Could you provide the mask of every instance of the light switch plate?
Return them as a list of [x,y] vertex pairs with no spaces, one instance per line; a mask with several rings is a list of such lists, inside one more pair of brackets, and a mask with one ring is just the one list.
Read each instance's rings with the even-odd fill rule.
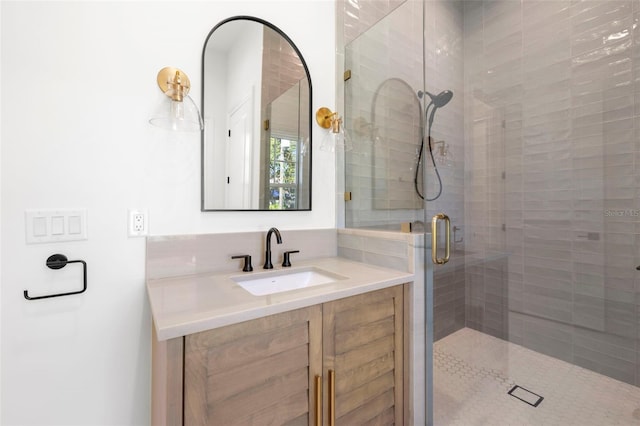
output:
[[25,224],[26,240],[27,244],[49,243],[53,242],[87,240],[87,213],[86,209],[29,209],[25,211]]

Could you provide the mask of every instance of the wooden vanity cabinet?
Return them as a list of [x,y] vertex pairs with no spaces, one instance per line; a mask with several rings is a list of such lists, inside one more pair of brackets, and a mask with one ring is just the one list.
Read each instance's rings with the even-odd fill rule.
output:
[[321,372],[321,306],[305,308],[186,336],[184,361],[184,425],[231,425],[240,424],[263,425],[306,425],[313,414],[313,372]]
[[372,424],[387,425],[403,425],[405,416],[405,349],[404,286],[400,285],[322,304],[265,317],[161,342],[154,339],[153,404],[152,424],[157,425],[317,425],[316,407],[320,407],[320,424],[327,426]]
[[[329,302],[323,305],[323,367],[325,382],[328,387],[325,393],[324,415],[333,417],[336,425],[404,425],[405,342],[403,298],[403,286],[397,286],[356,296]],[[333,424],[325,420],[324,425]]]

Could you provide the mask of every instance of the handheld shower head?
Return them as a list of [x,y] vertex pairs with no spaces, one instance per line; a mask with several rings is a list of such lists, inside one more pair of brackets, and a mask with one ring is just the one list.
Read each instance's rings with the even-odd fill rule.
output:
[[426,94],[430,97],[431,101],[435,108],[440,108],[444,106],[451,100],[453,96],[453,92],[449,90],[445,90],[436,95],[434,95],[428,92],[418,91],[418,97],[421,98]]
[[449,103],[453,96],[453,92],[449,90],[445,90],[434,96],[428,92],[424,92],[431,98],[431,104],[434,105],[428,120],[429,128],[430,128],[433,122],[436,110],[444,106]]
[[[426,201],[433,201],[439,198],[442,193],[443,188],[441,179],[433,154],[431,138],[431,130],[436,111],[449,103],[453,96],[453,92],[449,90],[445,90],[436,95],[434,95],[428,92],[418,91],[417,95],[420,101],[426,93],[432,101],[424,109],[425,118],[428,118],[428,122],[426,139],[432,164],[439,184],[439,189],[437,195],[432,198],[427,198],[426,195],[422,195],[418,187],[418,176],[425,140],[424,129],[423,131],[419,154],[415,171],[414,184],[416,192],[420,198]],[[429,108],[433,107],[429,115]]]

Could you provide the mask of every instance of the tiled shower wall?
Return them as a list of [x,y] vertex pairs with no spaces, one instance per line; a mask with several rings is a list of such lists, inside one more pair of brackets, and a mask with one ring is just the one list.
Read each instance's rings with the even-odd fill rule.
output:
[[[421,109],[416,92],[422,85],[421,3],[407,1],[347,45],[345,50],[345,68],[351,72],[351,78],[345,82],[345,121],[352,149],[346,153],[347,172],[345,189],[352,193],[352,200],[346,203],[346,222],[348,227],[367,227],[396,222],[411,221],[422,217],[421,211],[422,203],[413,190],[413,177],[415,169],[416,150],[419,146]],[[360,14],[366,15],[368,3],[361,2]]]
[[[509,340],[633,384],[640,385],[640,289],[637,269],[640,226],[638,189],[639,131],[640,35],[637,27],[640,16],[640,2],[636,1],[469,1],[464,4],[466,177],[465,181],[466,250],[483,253],[505,250],[508,255]],[[467,283],[471,289],[491,283],[493,278],[484,274]]]
[[[635,268],[640,262],[640,200],[638,188],[640,66],[640,1],[548,1],[481,0],[461,2],[425,1],[425,87],[435,93],[447,88],[454,92],[453,102],[438,112],[433,136],[451,143],[452,155],[443,162],[444,196],[428,206],[428,215],[441,210],[450,214],[462,240],[456,247],[459,262],[435,271],[435,330],[442,336],[464,324],[630,383],[640,384],[640,282]],[[348,66],[360,69],[345,86],[347,122],[360,131],[372,125],[370,108],[376,87],[386,78],[399,77],[411,86],[420,85],[418,39],[416,11],[422,3],[354,2],[345,2],[345,34]],[[375,204],[375,176],[394,177],[397,185],[410,176],[409,139],[416,137],[417,123],[401,83],[384,95],[380,125],[393,130],[384,137],[401,141],[387,144],[387,150],[348,154],[346,184],[355,199],[347,204],[346,221],[348,227],[366,227],[417,219],[422,215],[418,207],[397,209],[398,203]],[[408,201],[410,191],[394,187],[388,194]],[[393,115],[392,109],[405,107],[408,113]],[[461,270],[466,289],[461,297]],[[373,164],[385,166],[373,171]]]
[[[424,5],[418,1],[392,2],[366,2],[349,1],[344,3],[345,39],[345,68],[351,71],[351,77],[345,84],[345,119],[353,150],[346,152],[346,191],[352,192],[352,200],[346,204],[346,222],[348,227],[370,227],[424,219],[423,203],[414,190],[414,181],[422,133],[421,128],[424,105],[418,98],[418,91],[425,89],[435,95],[446,89],[454,92],[453,100],[436,114],[432,135],[436,162],[443,180],[446,184],[443,192],[436,202],[430,203],[428,217],[438,211],[447,211],[454,223],[461,228],[464,215],[463,191],[464,173],[463,130],[462,122],[463,98],[462,2],[449,1],[428,2]],[[426,197],[433,198],[438,192],[438,184],[426,147],[422,159],[428,170]],[[426,20],[432,23],[426,36],[429,41],[425,46],[429,66],[423,69],[423,12]],[[420,191],[425,194],[421,169],[418,175]]]
[[[455,228],[456,252],[451,263],[434,271],[434,293],[435,337],[440,338],[465,326],[464,195],[463,86],[463,2],[448,1],[400,2],[345,2],[343,6],[346,45],[345,54],[346,69],[351,70],[351,79],[345,82],[346,122],[354,149],[346,153],[346,190],[352,192],[352,201],[346,202],[346,226],[351,227],[382,227],[399,230],[399,222],[424,220],[423,201],[415,194],[414,181],[421,131],[423,109],[416,92],[425,89],[434,94],[450,89],[454,94],[452,101],[436,113],[432,132],[436,160],[444,185],[442,194],[437,200],[428,202],[427,218],[438,212],[447,212]],[[422,160],[428,171],[426,190],[427,198],[433,198],[438,193],[438,184],[426,148]],[[423,175],[419,172],[419,188],[424,195]],[[423,53],[428,59],[423,68]],[[424,27],[426,44],[422,43]],[[444,154],[437,148],[444,146]]]

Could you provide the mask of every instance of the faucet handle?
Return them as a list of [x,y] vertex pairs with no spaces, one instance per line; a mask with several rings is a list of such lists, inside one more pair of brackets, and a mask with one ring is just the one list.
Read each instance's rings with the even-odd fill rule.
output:
[[299,253],[299,250],[295,250],[291,251],[285,251],[283,255],[283,261],[282,266],[285,267],[291,267],[290,256],[290,254],[295,253]]
[[251,255],[236,255],[238,256],[234,256],[230,257],[233,259],[237,259],[244,258],[244,261],[243,272],[249,272],[253,271],[253,268],[251,262]]

